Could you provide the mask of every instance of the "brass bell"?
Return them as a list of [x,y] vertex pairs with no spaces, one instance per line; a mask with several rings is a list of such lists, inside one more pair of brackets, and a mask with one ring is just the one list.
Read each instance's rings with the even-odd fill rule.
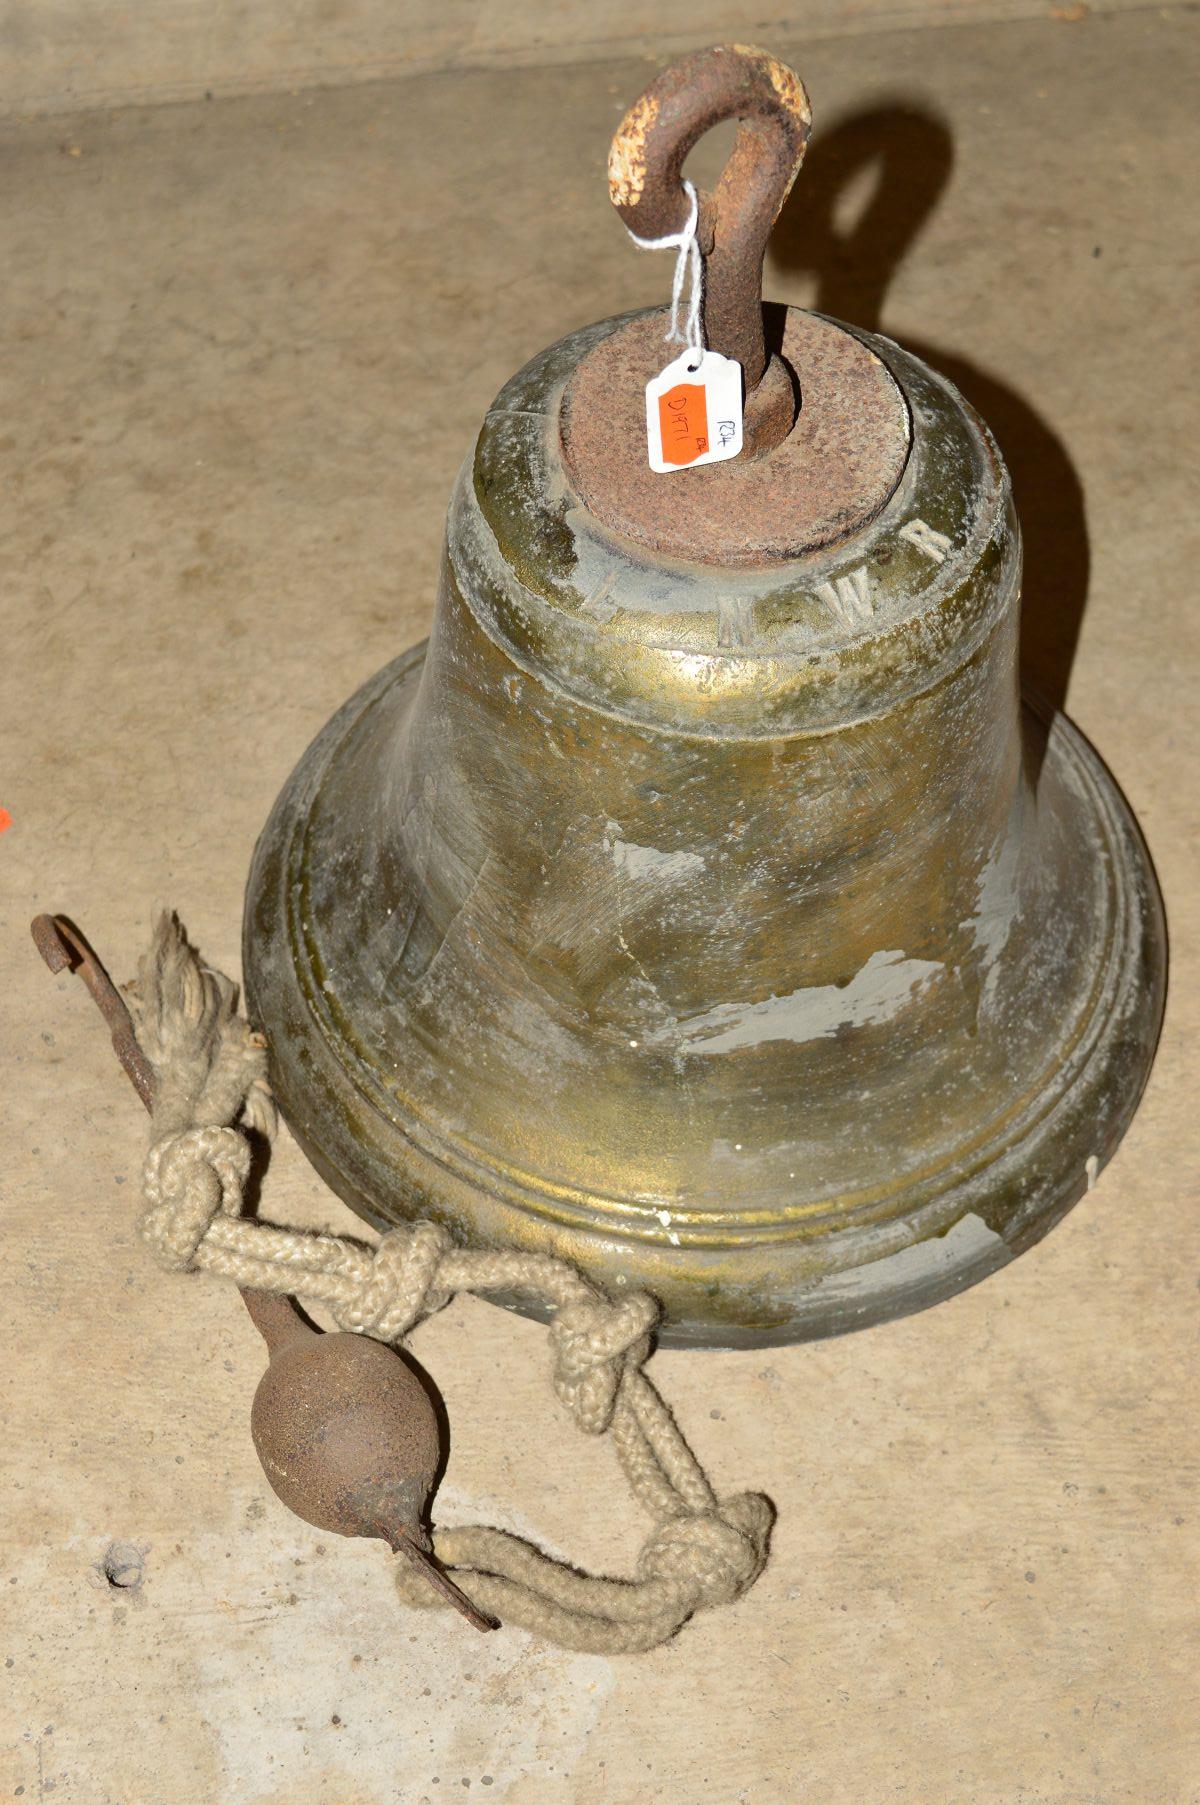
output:
[[1160,897],[1136,824],[1098,757],[1069,721],[1020,695],[1017,656],[1021,547],[1007,472],[986,426],[945,380],[895,344],[810,312],[761,306],[762,253],[809,134],[808,98],[794,74],[759,51],[718,49],[689,58],[658,79],[622,122],[609,165],[614,202],[636,236],[653,242],[684,227],[683,160],[704,131],[732,116],[739,132],[720,185],[696,207],[707,344],[743,365],[746,447],[731,459],[657,475],[647,464],[645,386],[669,358],[661,309],[573,331],[509,380],[488,412],[452,497],[433,633],[351,697],[308,750],[278,801],[255,853],[246,909],[245,962],[250,1010],[269,1036],[280,1105],[315,1166],[353,1207],[377,1225],[430,1215],[464,1240],[553,1251],[612,1287],[645,1286],[665,1305],[665,1342],[738,1346],[827,1335],[925,1306],[990,1273],[1043,1235],[1094,1179],[1133,1116],[1162,1018],[1165,952]]

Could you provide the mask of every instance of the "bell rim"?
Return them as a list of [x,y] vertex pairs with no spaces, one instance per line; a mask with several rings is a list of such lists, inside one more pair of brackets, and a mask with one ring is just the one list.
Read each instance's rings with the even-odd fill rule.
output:
[[[258,844],[247,888],[243,967],[250,1012],[272,1043],[272,1076],[282,1114],[308,1159],[353,1210],[381,1231],[422,1214],[434,1215],[461,1238],[554,1249],[584,1267],[614,1235],[629,1251],[626,1263],[678,1254],[681,1293],[702,1307],[703,1287],[690,1284],[685,1265],[717,1250],[723,1260],[769,1253],[785,1264],[791,1251],[798,1269],[787,1322],[761,1325],[706,1318],[664,1323],[663,1345],[764,1346],[821,1338],[917,1311],[981,1280],[1042,1238],[1093,1184],[1130,1124],[1150,1072],[1165,1003],[1166,930],[1151,859],[1131,810],[1099,755],[1069,718],[1027,693],[1024,707],[1047,724],[1046,758],[1074,766],[1078,792],[1105,833],[1116,913],[1077,1040],[1088,1045],[1069,1081],[990,1155],[986,1141],[964,1172],[961,1147],[937,1163],[949,1178],[915,1207],[918,1231],[892,1253],[826,1270],[807,1285],[800,1275],[813,1254],[874,1226],[846,1214],[842,1197],[826,1214],[842,1216],[840,1229],[758,1233],[731,1217],[727,1236],[688,1235],[672,1247],[586,1193],[586,1207],[563,1212],[560,1197],[573,1187],[519,1184],[417,1119],[404,1119],[393,1092],[385,1109],[378,1082],[366,1083],[346,1040],[321,1021],[296,931],[297,853],[325,772],[362,714],[396,686],[415,685],[427,651],[423,642],[377,673],[342,706],[309,747],[279,796]],[[344,1131],[322,1134],[313,1124],[313,1089],[352,1103],[384,1152],[364,1181],[365,1156]],[[1003,1180],[1011,1190],[1032,1189],[1033,1202],[1009,1212],[996,1229],[975,1207]],[[299,1057],[280,1034],[285,1019],[298,1026]],[[892,1192],[884,1226],[906,1220]],[[1083,1158],[1084,1119],[1091,1115],[1093,1146]],[[501,1298],[503,1306],[536,1315],[520,1298]],[[1048,1159],[1057,1138],[1071,1149]]]

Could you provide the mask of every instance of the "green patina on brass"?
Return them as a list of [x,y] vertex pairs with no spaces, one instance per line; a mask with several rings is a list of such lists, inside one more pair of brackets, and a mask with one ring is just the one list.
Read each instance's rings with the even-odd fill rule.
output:
[[[1019,540],[1007,476],[990,434],[946,382],[892,344],[796,313],[787,330],[872,366],[887,445],[864,523],[817,548],[751,563],[687,562],[612,531],[587,504],[562,449],[577,367],[636,342],[645,321],[612,321],[564,339],[511,379],[488,414],[453,497],[433,634],[353,696],[304,756],[263,831],[250,879],[244,952],[250,1008],[269,1036],[277,1094],[296,1135],[333,1187],[375,1224],[431,1215],[466,1241],[546,1249],[612,1286],[646,1286],[667,1309],[666,1340],[732,1346],[831,1334],[929,1304],[995,1269],[1042,1235],[1084,1191],[1125,1131],[1150,1066],[1163,1004],[1164,936],[1155,880],[1132,818],[1096,755],[1064,718],[1021,706],[1017,672]],[[719,503],[720,466],[653,480],[698,484]]]

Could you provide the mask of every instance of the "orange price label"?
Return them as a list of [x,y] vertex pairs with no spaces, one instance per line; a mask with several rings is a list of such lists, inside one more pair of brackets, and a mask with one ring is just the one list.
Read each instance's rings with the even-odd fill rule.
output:
[[706,389],[701,384],[679,383],[658,397],[662,455],[664,461],[676,466],[688,465],[708,450],[709,443]]
[[650,467],[661,474],[738,456],[742,445],[742,372],[739,363],[714,352],[687,350],[645,385],[647,446]]

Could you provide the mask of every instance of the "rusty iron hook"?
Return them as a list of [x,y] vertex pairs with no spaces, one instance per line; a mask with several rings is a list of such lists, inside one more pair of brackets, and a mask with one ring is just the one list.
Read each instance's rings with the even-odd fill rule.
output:
[[706,345],[742,365],[746,390],[747,442],[761,452],[785,437],[795,418],[795,397],[785,368],[765,348],[762,305],[762,269],[768,237],[803,160],[811,128],[811,110],[806,90],[794,72],[760,49],[724,45],[686,57],[661,74],[627,112],[613,140],[609,160],[609,194],[626,227],[638,237],[659,238],[681,231],[690,207],[682,185],[685,159],[705,132],[727,118],[739,121],[735,143],[715,190],[700,196],[698,236],[704,261],[703,316]]
[[96,1004],[110,1031],[114,1051],[147,1111],[152,1107],[155,1084],[154,1071],[138,1043],[129,1009],[98,956],[82,932],[64,915],[40,914],[31,922],[31,933],[40,954],[52,973],[57,974],[68,969],[78,973]]

